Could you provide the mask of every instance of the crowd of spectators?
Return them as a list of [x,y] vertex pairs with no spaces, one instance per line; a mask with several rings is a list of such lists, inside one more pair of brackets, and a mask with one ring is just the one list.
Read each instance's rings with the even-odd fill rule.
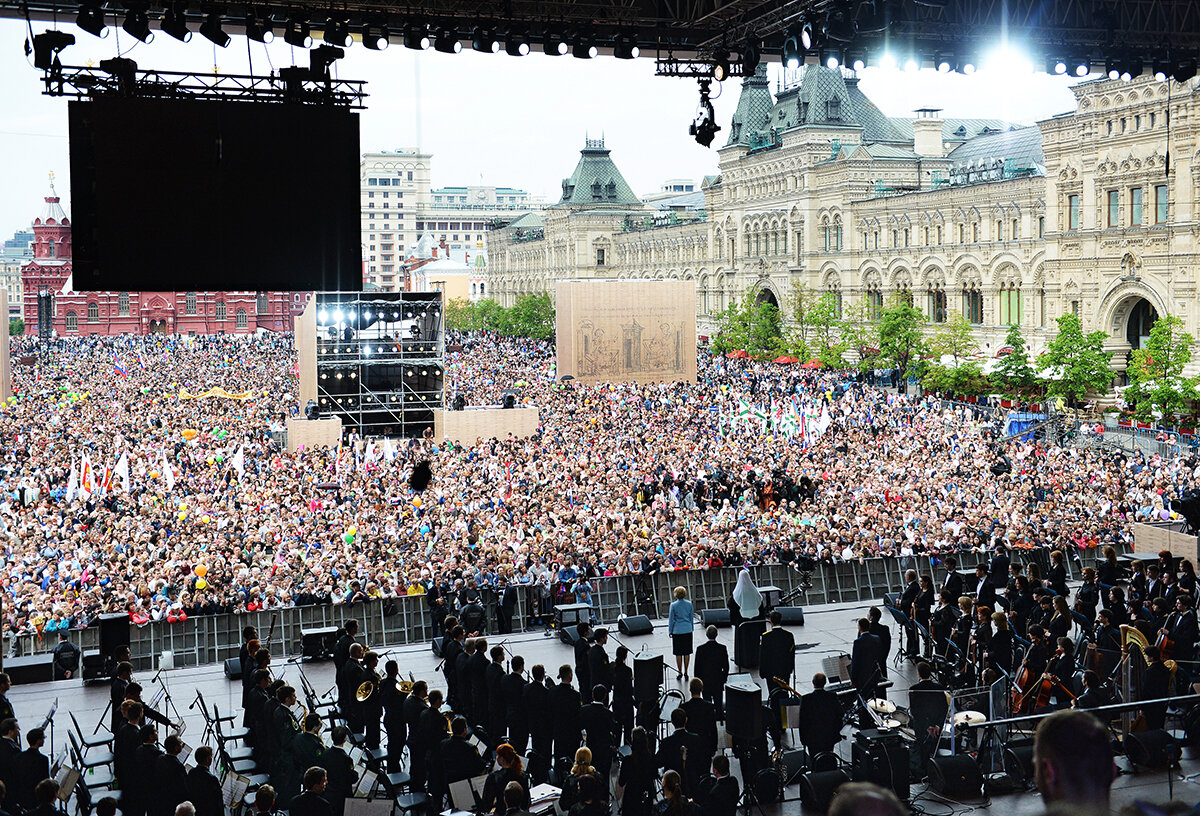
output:
[[[536,436],[459,445],[427,439],[362,440],[337,450],[282,451],[270,433],[299,408],[294,349],[289,335],[64,339],[39,353],[27,338],[13,342],[15,398],[3,406],[0,424],[0,536],[3,546],[4,630],[25,633],[84,626],[102,612],[128,611],[136,622],[308,603],[335,603],[453,589],[456,580],[481,587],[517,584],[543,600],[567,592],[584,601],[605,579],[629,573],[783,562],[805,555],[821,561],[987,549],[1001,538],[1014,548],[1050,547],[1073,552],[1129,541],[1135,516],[1168,513],[1169,500],[1197,479],[1189,462],[1001,439],[994,417],[932,398],[898,395],[862,386],[849,374],[701,355],[697,384],[581,384],[556,378],[552,345],[476,335],[446,361],[446,401],[461,393],[474,405],[499,403],[504,390],[516,386],[521,401],[539,407],[541,426]],[[793,398],[809,415],[829,417],[821,436],[788,436],[759,420],[738,420],[738,399],[766,408]],[[116,477],[107,493],[65,496],[85,452],[99,477],[126,452],[130,461],[129,491]],[[431,463],[433,482],[420,496],[409,489],[407,475],[423,459]],[[180,398],[216,387],[251,398]],[[1003,452],[1012,471],[996,477],[989,468]],[[244,449],[244,472],[231,467],[237,450]]]

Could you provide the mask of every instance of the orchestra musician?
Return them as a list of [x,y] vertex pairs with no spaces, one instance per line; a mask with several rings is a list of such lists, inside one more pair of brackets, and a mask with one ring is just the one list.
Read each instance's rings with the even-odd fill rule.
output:
[[[347,658],[338,670],[336,680],[338,692],[338,707],[353,733],[364,733],[364,728],[361,709],[355,698],[356,691],[365,678],[362,664],[363,646],[355,641],[349,647]],[[278,793],[282,799],[282,793],[277,788]]]
[[608,690],[603,684],[596,684],[592,690],[592,701],[581,708],[580,723],[587,736],[587,745],[592,753],[592,761],[601,779],[607,780],[610,774],[615,752],[615,742],[619,739],[621,728],[608,705]]
[[410,776],[415,789],[423,789],[426,779],[425,771],[427,744],[421,742],[419,726],[421,716],[430,707],[427,701],[428,687],[425,680],[417,680],[413,685],[412,691],[402,704],[402,713],[407,732],[407,742],[410,758]]
[[470,697],[472,708],[470,712],[468,722],[486,727],[489,715],[488,679],[488,667],[490,663],[488,656],[488,645],[485,638],[475,638],[474,647],[474,652],[470,655],[467,666],[467,674],[471,688]]
[[504,794],[510,784],[515,783],[520,787],[523,794],[516,807],[528,810],[531,804],[529,792],[531,788],[529,777],[524,768],[515,746],[503,742],[496,748],[496,762],[500,767],[489,774],[484,786],[482,797],[482,806],[485,810],[492,808],[498,814],[504,811]]
[[462,651],[457,653],[455,660],[455,686],[457,699],[454,710],[469,718],[474,714],[473,688],[471,677],[471,667],[476,648],[476,639],[469,637],[462,640]]
[[601,685],[611,689],[612,683],[611,664],[606,649],[608,637],[608,629],[599,627],[594,630],[593,643],[588,650],[587,657],[589,682],[591,686]]
[[[612,710],[621,728],[622,744],[629,744],[634,726],[634,700],[633,671],[627,662],[629,651],[625,646],[619,646],[616,651],[616,659],[610,666],[612,681]],[[703,645],[697,651],[696,673],[698,678],[700,671],[700,656]]]
[[[906,586],[897,602],[898,608],[911,619],[913,606],[921,590],[916,571],[909,568],[905,574]],[[905,656],[909,658],[917,658],[919,651],[916,627],[908,626],[908,637],[905,652]]]
[[270,738],[272,745],[272,755],[273,765],[268,771],[278,796],[282,796],[283,788],[287,770],[288,752],[295,736],[300,730],[300,726],[292,709],[297,703],[296,691],[292,686],[284,685],[276,692],[276,698],[279,704],[273,711]]
[[403,710],[408,694],[401,689],[398,677],[398,663],[394,660],[388,660],[385,665],[386,676],[381,683],[381,701],[383,712],[382,724],[387,736],[387,766],[390,773],[400,772],[403,751],[407,738],[407,725]]
[[[379,750],[381,743],[381,730],[383,711],[383,697],[381,685],[381,678],[378,672],[379,654],[373,651],[368,651],[363,655],[362,668],[359,673],[360,687],[362,683],[370,683],[370,692],[365,700],[358,703],[360,721],[363,725],[366,745],[371,750]],[[355,694],[359,687],[355,686]]]
[[842,720],[842,707],[836,695],[826,689],[827,677],[818,671],[812,678],[813,691],[800,697],[800,740],[810,756],[832,751],[841,738]]
[[[989,575],[989,567],[982,563],[976,566],[976,576],[974,589],[975,603],[991,607],[995,605],[996,589]],[[1004,575],[1000,576],[1000,580],[1006,580],[1007,570],[1006,566]]]
[[548,697],[549,709],[552,719],[553,741],[554,741],[552,757],[571,757],[581,743],[581,726],[580,722],[581,704],[580,694],[571,685],[574,675],[570,665],[563,663],[558,672],[559,683],[549,689]]
[[[439,792],[444,793],[444,763],[440,750],[441,746],[450,733],[450,724],[442,707],[444,700],[442,692],[438,688],[428,692],[428,706],[421,711],[417,723],[415,752],[422,756],[422,781],[426,785],[431,797],[436,798]],[[410,731],[410,752],[414,752],[413,741],[413,732]],[[454,719],[461,719],[465,721],[461,716]]]
[[489,739],[489,745],[498,744],[506,732],[507,705],[504,696],[504,680],[507,674],[504,667],[504,646],[498,645],[490,648],[491,663],[486,667],[485,674],[488,701],[487,708],[487,719],[483,724]]
[[[523,694],[524,707],[527,712],[550,712],[550,690],[555,684],[545,675],[545,667],[541,664],[535,664],[531,670],[531,681],[524,687]],[[548,762],[553,760],[552,744],[553,740],[553,719],[542,714],[529,718],[529,730],[532,750]]]
[[359,628],[359,621],[351,619],[344,624],[343,631],[335,645],[333,653],[333,659],[335,670],[335,676],[340,676],[342,668],[350,657],[351,646],[355,643]]
[[[709,625],[706,629],[706,641],[696,648],[694,670],[696,678],[703,681],[705,698],[714,704],[719,720],[724,721],[723,690],[729,675],[730,664],[727,647],[717,641],[718,633],[716,626]],[[632,705],[632,670],[629,671],[630,705]],[[617,691],[614,685],[614,706],[617,702]],[[623,661],[618,650],[618,662]],[[616,683],[616,671],[614,667],[614,684]],[[631,734],[626,728],[626,737]],[[620,718],[622,712],[617,712]]]
[[524,657],[516,654],[510,661],[510,671],[502,679],[502,692],[506,714],[508,742],[517,753],[523,756],[528,745],[529,725],[528,710],[524,703],[524,693],[527,682],[524,675]]
[[699,677],[690,679],[689,688],[691,698],[680,705],[687,715],[688,730],[698,735],[701,739],[705,756],[712,756],[717,753],[718,743],[718,735],[715,705],[704,697],[704,683]]
[[943,562],[945,573],[942,585],[939,588],[939,594],[944,591],[949,593],[952,599],[957,598],[963,595],[963,581],[962,577],[957,570],[957,562],[954,556],[947,556]]
[[460,705],[458,678],[458,656],[464,653],[465,629],[453,618],[447,618],[446,623],[455,622],[444,641],[442,654],[443,666],[442,671],[447,687],[448,701],[452,709]]
[[586,622],[582,622],[577,625],[578,639],[573,643],[574,659],[574,669],[575,675],[578,679],[581,691],[592,687],[589,662],[589,655],[591,632],[591,625]]
[[319,759],[314,763],[325,769],[327,776],[325,797],[329,802],[334,816],[343,816],[346,802],[353,792],[354,785],[358,778],[358,773],[354,767],[354,762],[344,748],[349,736],[349,729],[343,725],[337,725],[331,733],[332,745],[321,753]]

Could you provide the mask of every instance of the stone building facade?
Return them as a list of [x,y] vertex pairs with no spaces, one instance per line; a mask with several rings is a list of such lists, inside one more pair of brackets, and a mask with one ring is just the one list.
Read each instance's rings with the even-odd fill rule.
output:
[[542,230],[502,229],[490,235],[492,292],[505,304],[524,292],[554,291],[554,280],[567,277],[675,278],[696,280],[699,331],[711,331],[715,316],[733,301],[747,297],[770,300],[786,311],[790,294],[800,287],[837,293],[843,306],[857,299],[880,307],[895,292],[906,292],[934,324],[958,312],[971,320],[984,351],[998,351],[1010,323],[1019,323],[1035,353],[1053,334],[1056,318],[1067,311],[1079,312],[1086,330],[1105,328],[1118,370],[1160,313],[1179,314],[1194,336],[1200,331],[1200,307],[1196,302],[1196,203],[1200,188],[1195,81],[1180,85],[1143,77],[1132,82],[1092,81],[1075,85],[1076,110],[1027,128],[995,120],[942,118],[940,110],[918,110],[913,118],[886,117],[861,91],[853,72],[808,66],[772,93],[764,68],[746,80],[720,156],[720,175],[704,179],[704,210],[648,218],[648,207],[629,200],[619,210],[603,201],[563,201],[545,211]]

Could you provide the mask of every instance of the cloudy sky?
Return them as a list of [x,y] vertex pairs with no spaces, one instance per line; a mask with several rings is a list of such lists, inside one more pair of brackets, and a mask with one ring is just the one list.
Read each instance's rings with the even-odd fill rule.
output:
[[[354,46],[336,68],[342,78],[367,80],[368,108],[361,116],[362,150],[420,147],[433,153],[433,185],[480,183],[525,188],[552,201],[559,196],[561,179],[571,172],[586,135],[604,135],[616,162],[638,194],[652,193],[666,178],[698,178],[717,171],[717,151],[699,147],[686,132],[699,99],[695,81],[654,77],[651,58],[625,62],[606,57],[588,61],[534,54],[520,59],[503,55],[418,53],[396,45],[382,53]],[[41,96],[40,74],[23,55],[26,27],[17,21],[0,19],[0,157],[0,238],[7,238],[38,214],[50,171],[69,208],[67,101]],[[1033,72],[1008,58],[971,76],[868,68],[862,73],[861,88],[890,116],[909,116],[917,107],[939,107],[949,116],[1001,118],[1024,125],[1074,108],[1068,79]],[[121,50],[143,68],[258,74],[308,60],[278,39],[269,47],[236,37],[228,49],[218,49],[198,35],[185,45],[159,32],[151,45],[139,44],[116,28],[102,41],[76,28],[73,23],[62,26],[78,40],[61,55],[65,65],[97,64]],[[741,81],[732,79],[714,102],[722,128],[713,145],[723,144]],[[169,183],[148,170],[145,192],[170,202]],[[781,68],[773,63],[773,79]]]

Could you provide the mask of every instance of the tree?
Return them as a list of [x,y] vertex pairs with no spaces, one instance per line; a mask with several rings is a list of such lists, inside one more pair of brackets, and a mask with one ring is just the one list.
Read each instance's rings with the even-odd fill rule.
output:
[[25,324],[23,318],[14,318],[10,320],[10,336],[20,336],[24,334]]
[[970,357],[978,351],[978,347],[972,326],[963,315],[955,313],[944,324],[939,324],[930,341],[930,347],[933,352],[939,355],[948,355],[953,357],[956,365],[963,358]]
[[1111,353],[1102,349],[1108,334],[1099,329],[1084,336],[1080,318],[1071,311],[1057,319],[1058,333],[1038,359],[1038,365],[1043,369],[1052,369],[1051,378],[1047,384],[1047,394],[1065,399],[1074,408],[1089,390],[1107,390],[1112,383]]
[[809,337],[814,328],[812,320],[812,312],[817,306],[821,298],[821,294],[802,283],[792,289],[789,299],[792,320],[800,343],[795,345],[809,346]]
[[778,308],[768,302],[758,302],[750,296],[732,303],[717,317],[718,333],[713,343],[713,353],[725,353],[736,350],[744,350],[753,355],[774,355],[782,351],[782,322]]
[[1009,326],[1004,345],[1012,350],[1007,355],[1002,356],[993,373],[993,379],[1005,396],[1014,397],[1034,386],[1036,382],[1035,372],[1029,362],[1028,355],[1023,335],[1018,325],[1014,324]]
[[548,293],[520,295],[508,313],[508,333],[512,335],[526,337],[538,340],[545,340],[553,338],[555,334],[555,310]]
[[1183,330],[1183,321],[1178,316],[1168,315],[1158,319],[1152,327],[1146,345],[1133,351],[1129,372],[1131,384],[1125,395],[1136,403],[1136,417],[1144,422],[1159,417],[1164,425],[1173,425],[1189,401],[1200,399],[1197,393],[1197,378],[1184,378],[1181,371],[1191,361],[1193,338]]
[[937,363],[930,365],[921,379],[922,386],[928,391],[949,393],[953,395],[974,396],[984,393],[989,389],[989,383],[978,361],[965,361],[958,365],[944,365]]
[[[827,291],[821,295],[810,309],[808,315],[813,331],[814,345],[822,356],[835,344],[835,332],[838,327],[841,316],[841,308],[836,294]],[[844,348],[837,352],[837,357],[841,356]]]
[[477,302],[474,307],[480,324],[480,328],[499,332],[505,335],[508,322],[507,310],[494,299],[489,298]]
[[445,311],[445,328],[449,331],[475,331],[483,328],[480,311],[474,303],[462,298],[452,298],[447,301]]
[[906,376],[919,374],[921,365],[920,358],[926,344],[922,329],[925,323],[925,318],[922,312],[902,297],[895,297],[890,307],[881,312],[878,323],[880,357]]
[[860,371],[866,371],[874,367],[875,361],[879,354],[879,346],[880,340],[878,323],[874,320],[870,304],[863,299],[849,305],[844,311],[844,316],[840,323],[842,341],[847,347],[856,351],[859,356],[858,367]]

